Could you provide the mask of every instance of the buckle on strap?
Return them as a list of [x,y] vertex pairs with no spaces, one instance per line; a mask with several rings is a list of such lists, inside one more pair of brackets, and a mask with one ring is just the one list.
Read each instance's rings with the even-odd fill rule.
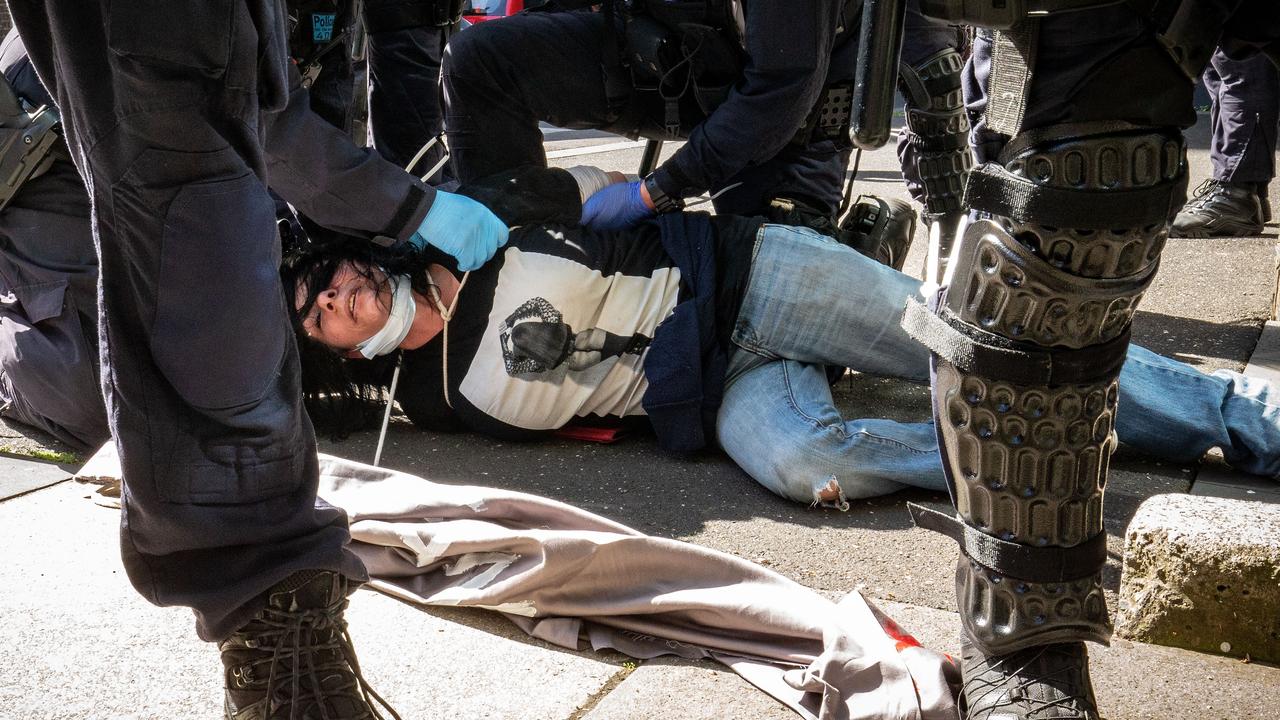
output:
[[944,306],[936,314],[915,298],[909,298],[900,325],[908,334],[935,354],[964,372],[1007,381],[1021,385],[1054,386],[1109,381],[1118,374],[1126,358],[1130,337],[1129,327],[1109,342],[1078,349],[1041,350],[1022,347],[1003,337],[966,324]]
[[971,527],[955,516],[946,514],[912,503],[907,503],[911,518],[916,527],[941,533],[957,542],[966,556],[994,572],[1021,580],[1039,583],[1067,582],[1087,577],[1099,571],[1106,561],[1106,531],[1101,531],[1081,544],[1071,547],[1035,547],[1002,540]]

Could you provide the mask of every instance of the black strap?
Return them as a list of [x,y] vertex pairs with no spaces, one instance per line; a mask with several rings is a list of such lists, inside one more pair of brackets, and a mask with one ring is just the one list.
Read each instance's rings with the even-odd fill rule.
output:
[[1011,27],[996,30],[993,34],[987,97],[988,101],[984,115],[987,128],[995,132],[1014,137],[1021,131],[1037,58],[1040,34],[1038,17],[1024,17]]
[[1124,363],[1130,339],[1129,327],[1111,341],[1079,349],[1038,349],[1018,344],[1003,337],[966,324],[944,306],[937,315],[916,299],[909,298],[901,323],[903,329],[932,352],[964,372],[1023,385],[1052,386],[1106,382],[1115,377]]
[[989,162],[975,168],[970,173],[965,192],[966,202],[972,209],[1039,225],[1088,230],[1102,230],[1116,228],[1135,228],[1150,225],[1163,225],[1168,221],[1174,195],[1181,185],[1180,178],[1169,180],[1147,187],[1123,190],[1094,191],[1045,187],[1014,175],[997,164]]
[[913,503],[908,503],[909,512],[916,527],[941,533],[956,541],[965,555],[989,570],[1015,579],[1038,583],[1068,582],[1088,577],[1096,573],[1105,565],[1107,549],[1105,531],[1099,532],[1081,544],[1071,547],[1035,547],[1002,540],[977,530],[960,519]]
[[461,19],[465,3],[460,0],[413,0],[392,5],[383,5],[365,8],[365,21],[367,30],[372,33],[388,32],[412,28],[427,27],[446,27],[454,25]]
[[401,234],[420,206],[426,194],[425,186],[418,183],[412,183],[409,188],[391,220],[388,224],[388,228],[397,234]]
[[918,131],[922,124],[935,124],[952,120],[964,112],[962,107],[955,113],[930,112],[908,107],[906,111],[907,117],[906,129],[909,140],[917,151],[926,152],[939,152],[969,149],[968,133],[959,132],[942,134],[923,134]]
[[900,89],[907,100],[917,108],[924,109],[930,108],[932,99],[931,94],[923,80],[911,65],[905,62],[900,62],[898,80]]

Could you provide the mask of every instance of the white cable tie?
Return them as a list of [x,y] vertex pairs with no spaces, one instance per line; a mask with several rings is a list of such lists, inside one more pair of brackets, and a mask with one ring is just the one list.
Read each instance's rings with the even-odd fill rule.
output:
[[422,181],[426,182],[428,178],[434,176],[449,160],[451,156],[447,149],[439,162],[428,172],[420,178]]
[[708,197],[699,199],[691,202],[686,203],[686,207],[691,207],[707,203],[712,202],[723,194],[740,186],[743,185],[743,182],[737,182],[723,188]]
[[405,167],[406,172],[410,172],[414,166],[418,163],[433,146],[440,141],[441,136],[437,135],[432,137],[427,143],[422,146]]

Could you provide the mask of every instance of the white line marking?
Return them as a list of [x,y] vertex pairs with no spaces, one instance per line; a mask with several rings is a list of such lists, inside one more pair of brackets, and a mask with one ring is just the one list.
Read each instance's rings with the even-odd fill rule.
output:
[[608,152],[618,150],[631,149],[644,147],[646,141],[626,141],[552,151],[546,153],[548,159],[571,157]]

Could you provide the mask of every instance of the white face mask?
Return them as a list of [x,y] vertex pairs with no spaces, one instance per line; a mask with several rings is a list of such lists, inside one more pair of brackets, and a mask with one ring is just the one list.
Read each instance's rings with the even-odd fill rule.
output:
[[380,331],[365,341],[358,344],[356,348],[366,360],[390,353],[396,349],[408,334],[416,314],[416,306],[408,277],[403,274],[388,278],[392,286],[392,294],[390,312],[386,322]]

